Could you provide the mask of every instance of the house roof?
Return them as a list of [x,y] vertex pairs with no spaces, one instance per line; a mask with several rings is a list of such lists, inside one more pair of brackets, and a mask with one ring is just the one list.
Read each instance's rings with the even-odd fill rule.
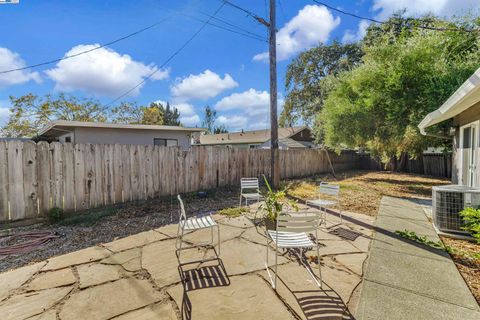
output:
[[[248,131],[227,133],[217,134],[209,134],[200,136],[200,144],[205,145],[232,144],[262,143],[267,142],[270,138],[270,130],[266,129],[267,130],[262,130]],[[278,130],[278,135],[279,139],[289,138],[294,135],[309,128],[305,126],[300,126],[296,127],[280,128]]]
[[202,128],[193,128],[176,126],[154,125],[132,124],[100,123],[102,122],[89,122],[73,121],[57,120],[50,123],[41,130],[40,129],[39,135],[54,135],[54,132],[59,131],[67,131],[76,128],[104,128],[115,129],[138,130],[155,130],[168,131],[191,132],[201,132],[206,130]]
[[454,94],[450,96],[446,102],[436,110],[430,113],[422,120],[418,126],[422,134],[426,135],[425,129],[430,126],[452,118],[461,113],[475,104],[480,101],[480,68],[456,90]]
[[[291,148],[300,148],[304,149],[308,147],[307,146],[297,141],[290,138],[283,138],[279,139],[279,146],[285,147],[290,149]],[[262,144],[262,146],[269,147],[271,146],[270,139],[268,140]]]

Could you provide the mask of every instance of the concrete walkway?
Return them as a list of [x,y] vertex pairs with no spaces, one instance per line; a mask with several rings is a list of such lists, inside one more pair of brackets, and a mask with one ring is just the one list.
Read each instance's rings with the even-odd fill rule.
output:
[[[170,225],[46,260],[0,274],[0,320],[40,320],[113,319],[120,320],[173,319],[297,319],[352,319],[353,308],[358,302],[356,293],[363,273],[363,264],[366,259],[373,227],[373,218],[358,214],[346,213],[344,227],[362,234],[351,242],[328,233],[323,227],[319,231],[318,237],[321,244],[323,291],[317,288],[306,272],[293,257],[286,255],[280,257],[278,292],[272,289],[265,268],[265,255],[268,250],[272,259],[274,252],[265,246],[265,230],[254,226],[248,217],[228,218],[215,215],[221,230],[221,258],[207,263],[185,263],[209,255],[211,250],[188,250],[183,253],[179,262],[175,255],[175,240],[177,225]],[[186,240],[195,244],[210,238],[208,231],[198,231],[187,236]],[[315,264],[311,264],[314,271],[319,267]],[[331,217],[333,223],[337,222],[337,218]],[[307,256],[317,253],[310,251]]]
[[480,310],[478,305],[457,269],[447,253],[407,240],[395,235],[396,230],[409,230],[425,236],[434,241],[439,241],[438,237],[420,205],[408,200],[389,197],[383,197],[376,223],[376,232],[372,241],[358,308],[355,316],[359,319],[480,319]]

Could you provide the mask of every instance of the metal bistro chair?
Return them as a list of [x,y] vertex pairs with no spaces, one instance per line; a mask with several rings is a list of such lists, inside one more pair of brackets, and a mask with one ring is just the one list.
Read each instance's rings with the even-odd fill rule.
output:
[[[327,220],[326,218],[327,212],[327,208],[334,206],[340,203],[340,185],[334,185],[321,182],[318,190],[320,197],[323,195],[327,196],[330,199],[324,199],[320,198],[313,200],[306,200],[306,204],[309,205],[318,207],[323,213],[322,219],[326,224]],[[340,225],[343,220],[342,216],[341,207],[339,210],[340,221]]]
[[[185,211],[184,204],[179,194],[177,196],[180,206],[180,214],[178,227],[177,232],[176,248],[178,257],[180,256],[180,251],[185,250],[191,248],[203,246],[207,246],[211,245],[215,252],[216,253],[214,245],[214,228],[217,228],[217,232],[218,256],[220,255],[220,232],[219,225],[215,221],[210,214],[202,216],[197,217],[193,217],[187,218]],[[211,228],[211,241],[203,244],[190,246],[186,247],[182,247],[183,241],[183,237],[186,231],[193,231],[207,228]]]
[[239,205],[242,206],[242,200],[245,199],[245,205],[248,205],[248,200],[254,200],[258,202],[259,201],[263,199],[263,197],[260,193],[259,186],[259,182],[258,178],[241,178],[241,186],[240,201]]
[[[277,267],[278,249],[282,248],[286,249],[291,248],[303,248],[316,247],[318,263],[318,281],[313,273],[308,263],[304,263],[301,255],[297,253],[299,260],[307,270],[309,274],[319,287],[322,288],[321,269],[317,231],[319,225],[320,219],[319,215],[310,213],[302,213],[288,214],[282,213],[277,217],[276,226],[276,230],[268,230],[267,244],[266,267],[273,288],[276,290],[277,286]],[[270,272],[268,258],[269,245],[271,242],[275,242],[275,277],[273,281]],[[310,238],[308,233],[314,233],[315,241]]]

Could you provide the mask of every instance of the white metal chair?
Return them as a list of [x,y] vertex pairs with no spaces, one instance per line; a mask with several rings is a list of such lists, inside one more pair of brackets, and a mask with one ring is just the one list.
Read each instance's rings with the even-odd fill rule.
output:
[[239,205],[241,206],[242,204],[242,200],[245,199],[245,205],[248,205],[248,201],[250,200],[257,201],[257,202],[263,199],[263,197],[260,193],[259,186],[259,182],[258,178],[241,178],[241,186],[240,201]]
[[[215,221],[211,215],[209,214],[203,216],[187,218],[185,211],[184,204],[179,194],[177,196],[180,206],[180,211],[179,222],[177,232],[177,238],[176,243],[177,255],[180,256],[180,251],[183,250],[195,247],[203,246],[207,246],[211,245],[215,251],[214,242],[214,227],[217,231],[218,257],[220,254],[220,232],[219,225]],[[183,243],[183,237],[185,232],[199,230],[209,228],[211,229],[211,241],[206,243],[186,247],[182,247]]]
[[[291,248],[303,248],[316,247],[318,263],[318,281],[307,262],[305,265],[300,254],[298,254],[299,260],[305,267],[310,275],[319,287],[322,288],[321,269],[317,231],[319,225],[320,219],[319,215],[308,213],[302,213],[288,214],[282,213],[277,217],[276,226],[276,230],[267,230],[269,237],[267,237],[266,262],[266,268],[273,288],[277,289],[277,271],[278,249],[282,248],[286,249]],[[270,266],[268,261],[269,245],[273,241],[275,245],[275,277],[273,281],[269,270]],[[314,233],[315,241],[309,238],[309,233]]]
[[[340,185],[334,185],[321,182],[318,190],[320,197],[323,195],[328,197],[328,199],[324,199],[320,198],[312,200],[306,200],[306,204],[309,205],[318,207],[323,213],[323,217],[322,218],[326,224],[327,218],[326,220],[327,208],[340,204]],[[342,215],[341,208],[339,208],[340,224],[341,224],[343,220]]]

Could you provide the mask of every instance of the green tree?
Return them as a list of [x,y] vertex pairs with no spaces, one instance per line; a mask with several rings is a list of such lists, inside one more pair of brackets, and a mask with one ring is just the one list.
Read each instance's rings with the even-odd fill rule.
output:
[[[364,54],[361,65],[350,71],[341,73],[337,78],[337,82],[325,101],[323,109],[317,116],[316,134],[325,137],[325,144],[333,148],[350,147],[366,148],[386,162],[393,157],[404,159],[417,156],[428,146],[437,146],[446,142],[420,135],[417,125],[428,113],[436,109],[477,69],[480,56],[480,41],[477,34],[466,32],[424,30],[405,27],[400,29],[396,25],[390,31],[384,30],[378,33],[377,26],[367,32],[367,40],[363,46]],[[478,27],[478,19],[466,18],[459,22],[448,22],[428,17],[430,25],[441,27],[469,28],[473,26]],[[449,123],[439,124],[435,129],[446,135]]]
[[140,124],[153,125],[163,125],[164,123],[164,119],[165,111],[163,107],[160,103],[154,102],[153,102],[147,107],[142,107],[141,110],[142,114],[140,122]]
[[202,123],[202,127],[206,128],[208,134],[215,134],[226,133],[228,132],[225,126],[223,125],[216,125],[217,116],[217,112],[214,109],[207,105],[204,110],[204,118]]
[[122,102],[119,106],[112,108],[110,118],[113,123],[118,123],[139,124],[142,122],[143,114],[143,107],[139,106],[135,103]]
[[164,115],[164,119],[163,124],[166,125],[176,126],[180,126],[181,124],[180,119],[179,121],[180,114],[177,108],[171,108],[169,102],[168,103],[167,101],[165,109],[160,103],[160,107],[161,113],[162,111]]
[[321,109],[324,103],[325,99],[335,82],[335,76],[342,72],[350,70],[357,66],[360,63],[363,52],[360,45],[356,43],[348,44],[342,44],[335,40],[332,44],[328,45],[323,44],[302,53],[288,65],[285,78],[286,96],[285,106],[280,118],[280,125],[285,126],[291,126],[300,119],[309,124],[314,120],[315,116]]
[[9,120],[1,130],[1,135],[7,137],[33,137],[37,135],[40,129],[44,127],[49,122],[55,120],[84,121],[106,122],[107,118],[107,113],[104,107],[98,101],[90,99],[80,99],[69,95],[61,94],[56,97],[49,95],[41,97],[30,93],[19,97],[10,96],[11,105]]

